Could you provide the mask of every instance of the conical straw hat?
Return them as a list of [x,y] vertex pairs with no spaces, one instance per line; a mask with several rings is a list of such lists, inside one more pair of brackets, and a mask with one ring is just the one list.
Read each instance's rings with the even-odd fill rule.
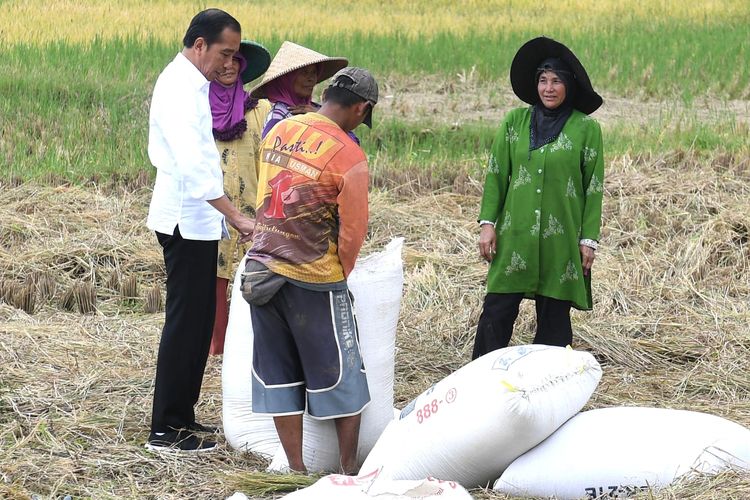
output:
[[251,96],[257,98],[266,98],[265,88],[267,84],[279,77],[301,68],[315,64],[320,64],[321,68],[318,83],[329,78],[339,70],[348,65],[348,59],[339,57],[329,57],[307,48],[288,41],[284,41],[260,83],[250,90]]

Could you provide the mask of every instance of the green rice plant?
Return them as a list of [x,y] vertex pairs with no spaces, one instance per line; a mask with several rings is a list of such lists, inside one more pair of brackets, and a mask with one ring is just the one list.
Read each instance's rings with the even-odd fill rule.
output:
[[[459,126],[446,124],[409,124],[399,121],[388,121],[376,124],[372,130],[361,134],[364,149],[369,153],[371,172],[375,185],[392,187],[399,184],[414,181],[422,171],[426,177],[417,181],[425,187],[433,189],[454,185],[457,178],[466,175],[482,179],[488,155],[499,124],[471,123]],[[710,152],[721,151],[747,153],[750,149],[750,129],[747,123],[729,119],[706,122],[696,117],[673,120],[670,116],[660,120],[656,119],[645,124],[613,123],[603,128],[606,158],[615,158],[625,154],[676,151]]]
[[310,475],[298,473],[281,474],[277,473],[267,473],[254,471],[231,475],[227,478],[232,487],[253,497],[258,496],[265,497],[269,495],[290,492],[310,486],[321,477],[317,475]]
[[[508,68],[519,45],[542,32],[567,43],[583,61],[597,89],[606,94],[640,100],[676,100],[688,107],[705,97],[722,102],[750,98],[750,39],[746,34],[750,19],[750,4],[737,0],[682,3],[672,0],[631,3],[585,0],[536,6],[507,1],[418,3],[394,1],[387,15],[337,2],[336,12],[363,21],[346,23],[358,28],[344,31],[341,22],[291,23],[270,29],[263,16],[257,19],[250,15],[267,4],[219,5],[237,13],[247,32],[274,52],[288,38],[328,54],[348,56],[351,64],[370,68],[383,83],[404,76],[438,76],[448,84],[469,73],[486,86],[508,92]],[[0,151],[0,182],[30,179],[97,183],[137,179],[143,186],[154,173],[146,153],[150,94],[157,76],[180,48],[181,29],[197,6],[190,2],[148,2],[133,0],[117,4],[100,0],[85,3],[57,2],[50,6],[36,0],[3,2],[0,18],[5,44],[0,62]],[[451,136],[447,124],[435,129],[432,116],[416,116],[421,126],[386,124],[388,140],[382,140],[383,131],[361,132],[368,155],[387,158],[392,168],[421,166],[432,169],[451,159],[469,163],[484,152],[473,146],[477,135],[490,138],[496,124],[462,126]],[[745,148],[747,141],[720,128],[690,124],[680,132],[680,144],[694,131],[694,148]],[[607,131],[616,152],[639,144],[669,147],[669,138],[623,123]],[[23,15],[28,23],[4,23]],[[462,121],[476,121],[476,112]]]

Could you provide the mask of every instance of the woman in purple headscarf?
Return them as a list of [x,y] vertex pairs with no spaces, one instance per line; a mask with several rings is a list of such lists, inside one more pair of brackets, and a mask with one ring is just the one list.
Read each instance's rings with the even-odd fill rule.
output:
[[310,65],[291,72],[278,78],[269,84],[266,90],[267,98],[273,105],[264,125],[262,136],[264,137],[277,122],[293,115],[317,111],[320,105],[312,102],[312,95],[314,87],[317,83],[319,70],[318,65]]
[[347,66],[348,62],[345,58],[330,57],[285,40],[274,58],[262,81],[251,92],[252,96],[258,98],[266,98],[272,103],[272,109],[266,119],[262,135],[264,137],[280,121],[293,115],[316,111],[320,106],[312,101],[312,96],[315,85],[320,82],[329,78],[339,70]]
[[[244,84],[255,79],[265,72],[270,63],[270,55],[265,48],[252,42],[242,41],[239,52],[234,55],[232,68],[210,83],[209,98],[213,120],[213,133],[220,156],[220,162],[224,175],[224,190],[228,197],[244,215],[254,219],[257,187],[256,161],[259,149],[263,124],[270,110],[270,103],[252,97],[244,89]],[[240,244],[238,232],[229,227],[229,239],[220,240],[218,251],[216,292],[216,312],[210,354],[222,354],[228,318],[227,291],[229,283],[240,260],[252,242]]]

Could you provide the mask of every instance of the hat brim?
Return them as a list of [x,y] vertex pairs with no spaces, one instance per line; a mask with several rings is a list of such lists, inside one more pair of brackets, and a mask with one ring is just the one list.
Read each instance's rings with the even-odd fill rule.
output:
[[370,104],[367,115],[364,118],[362,123],[368,127],[368,128],[372,128],[372,115],[374,107],[372,104]]
[[348,59],[335,57],[326,57],[316,61],[312,61],[302,64],[290,67],[280,72],[271,79],[263,82],[250,90],[250,96],[257,98],[267,98],[265,90],[268,84],[272,83],[280,77],[288,74],[299,69],[314,65],[321,64],[321,69],[317,81],[319,83],[329,78],[348,65]]
[[268,50],[261,45],[255,42],[243,40],[241,41],[239,51],[245,59],[248,64],[240,76],[244,85],[256,79],[266,72],[271,62],[271,56]]
[[536,75],[539,64],[546,59],[552,57],[560,58],[570,66],[577,84],[573,107],[586,114],[590,114],[597,110],[603,103],[601,96],[594,90],[586,70],[572,51],[563,44],[547,37],[538,37],[527,42],[518,50],[511,64],[510,73],[511,85],[514,92],[522,101],[533,105],[540,101],[537,89]]

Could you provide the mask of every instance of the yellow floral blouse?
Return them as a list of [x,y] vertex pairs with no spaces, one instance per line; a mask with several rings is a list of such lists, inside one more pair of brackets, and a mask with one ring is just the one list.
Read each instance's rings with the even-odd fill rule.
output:
[[[270,103],[266,100],[260,100],[256,107],[246,112],[247,129],[241,138],[228,142],[216,140],[216,145],[220,155],[220,162],[224,177],[224,190],[231,202],[245,215],[253,219],[255,218],[255,206],[257,194],[257,159],[263,126],[265,120],[271,108]],[[239,262],[252,243],[239,244],[239,234],[234,228],[229,227],[230,238],[221,240],[218,249],[217,277],[232,280]]]

